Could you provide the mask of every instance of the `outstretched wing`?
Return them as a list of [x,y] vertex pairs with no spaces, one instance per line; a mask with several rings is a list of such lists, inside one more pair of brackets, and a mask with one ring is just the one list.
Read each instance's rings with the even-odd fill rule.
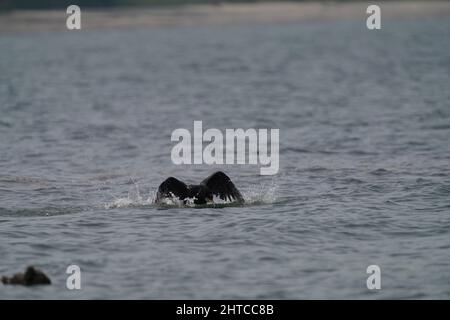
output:
[[240,203],[244,203],[244,199],[239,191],[235,186],[229,177],[224,173],[219,171],[213,174],[200,183],[207,186],[211,191],[215,195],[219,197],[223,200],[230,201],[236,201]]
[[183,200],[188,197],[189,193],[189,191],[187,185],[183,182],[175,178],[171,177],[170,177],[164,181],[159,187],[157,193],[156,201],[157,203],[161,201],[162,199],[174,196],[180,198],[178,199]]

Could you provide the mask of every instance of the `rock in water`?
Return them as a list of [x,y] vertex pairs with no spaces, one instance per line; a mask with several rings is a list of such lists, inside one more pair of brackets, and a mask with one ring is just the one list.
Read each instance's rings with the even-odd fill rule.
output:
[[44,274],[41,270],[37,269],[33,266],[29,266],[24,273],[18,273],[10,277],[6,277],[4,276],[1,278],[1,282],[6,285],[22,285],[26,286],[46,284],[51,284],[51,281],[48,276]]

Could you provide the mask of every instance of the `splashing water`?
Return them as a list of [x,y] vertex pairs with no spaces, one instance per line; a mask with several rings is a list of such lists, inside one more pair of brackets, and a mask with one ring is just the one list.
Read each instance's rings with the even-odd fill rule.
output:
[[105,209],[124,208],[142,206],[148,206],[153,204],[156,197],[156,192],[151,192],[147,198],[142,198],[140,190],[138,183],[134,183],[134,185],[129,189],[127,197],[123,198],[119,198],[115,197],[115,199],[111,202],[103,204]]
[[242,192],[244,199],[247,204],[268,204],[276,202],[278,197],[278,184],[273,180],[268,184],[260,184],[256,186],[252,186],[252,187]]
[[[116,198],[111,202],[104,204],[105,209],[123,208],[132,207],[155,205],[156,194],[156,190],[151,191],[148,197],[145,198],[141,196],[139,186],[136,182],[128,192],[128,196],[124,198]],[[253,186],[242,192],[246,204],[268,204],[276,202],[277,196],[278,186],[275,181],[270,182],[272,183]],[[170,197],[163,199],[162,205],[167,206],[171,206],[182,207],[186,206],[191,207],[196,206],[193,199],[180,200],[175,197]],[[214,205],[208,205],[205,207],[213,207],[218,204],[223,205],[232,204],[228,201],[223,200],[216,196],[213,199]]]

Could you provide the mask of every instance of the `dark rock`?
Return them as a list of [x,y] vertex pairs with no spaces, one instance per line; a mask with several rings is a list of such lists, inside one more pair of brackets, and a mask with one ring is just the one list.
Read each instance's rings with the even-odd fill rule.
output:
[[27,286],[45,284],[51,284],[51,280],[44,273],[38,269],[34,268],[33,266],[29,266],[24,273],[18,273],[10,277],[6,277],[2,275],[1,282],[6,285],[22,285]]

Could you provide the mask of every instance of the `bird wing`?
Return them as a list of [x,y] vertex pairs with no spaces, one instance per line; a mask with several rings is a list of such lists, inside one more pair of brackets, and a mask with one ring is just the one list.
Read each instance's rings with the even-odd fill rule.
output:
[[219,171],[211,175],[200,183],[207,186],[211,191],[215,195],[219,197],[223,200],[230,201],[236,201],[240,203],[244,203],[244,198],[231,180],[225,173]]
[[187,185],[183,182],[175,178],[171,177],[167,179],[159,186],[157,194],[156,201],[157,202],[165,198],[174,196],[180,198],[178,199],[183,200],[188,197],[189,197],[189,191]]

